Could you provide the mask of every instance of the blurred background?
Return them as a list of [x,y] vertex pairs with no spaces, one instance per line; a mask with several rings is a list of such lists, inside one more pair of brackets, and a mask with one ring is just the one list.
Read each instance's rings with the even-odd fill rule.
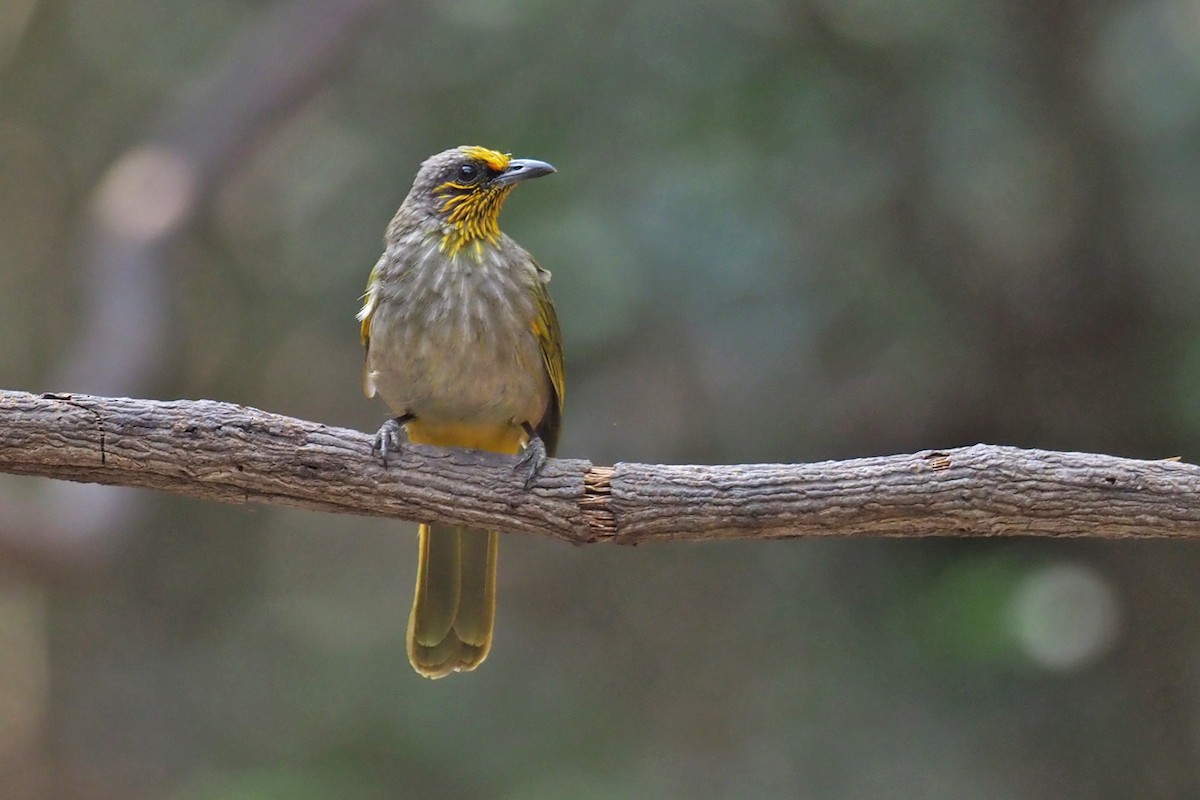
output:
[[[819,460],[985,443],[1200,460],[1200,3],[1195,0],[824,0],[685,3],[323,0],[99,1],[5,0],[0,12],[0,387],[166,398],[213,398],[374,432],[387,409],[361,396],[357,304],[389,220],[423,157],[456,144],[480,144],[555,163],[560,173],[514,194],[501,223],[548,268],[565,335],[568,385],[563,455],[593,460],[704,463]],[[1183,542],[787,541],[578,548],[518,534],[503,539],[497,643],[481,671],[430,683],[408,668],[403,641],[415,564],[415,526],[0,476],[0,797],[92,800],[463,797],[516,798],[1172,798],[1200,796],[1200,548]]]

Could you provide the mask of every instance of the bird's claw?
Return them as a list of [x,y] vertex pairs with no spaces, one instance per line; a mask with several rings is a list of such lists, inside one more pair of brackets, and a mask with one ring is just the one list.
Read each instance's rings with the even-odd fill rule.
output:
[[406,437],[404,433],[403,422],[399,419],[392,418],[386,421],[375,435],[373,446],[373,453],[379,457],[381,463],[385,468],[388,464],[389,456],[401,454],[406,444]]
[[534,435],[528,442],[513,468],[514,472],[526,469],[526,473],[523,488],[529,491],[547,461],[547,454],[544,442],[539,436]]

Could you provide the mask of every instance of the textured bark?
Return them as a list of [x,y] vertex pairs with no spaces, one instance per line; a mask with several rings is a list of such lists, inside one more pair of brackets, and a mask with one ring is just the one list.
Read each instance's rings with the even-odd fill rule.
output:
[[525,491],[511,456],[411,445],[385,468],[372,454],[371,435],[215,401],[161,401],[0,391],[0,472],[147,488],[231,503],[261,502],[319,510],[525,531],[580,543],[608,540],[627,544],[670,539],[780,538],[798,536],[981,536],[1200,537],[1200,467],[1173,461],[1141,461],[1090,454],[1052,452],[983,445],[940,451],[807,464],[704,466],[625,464],[602,468],[580,460],[550,459],[531,490]]

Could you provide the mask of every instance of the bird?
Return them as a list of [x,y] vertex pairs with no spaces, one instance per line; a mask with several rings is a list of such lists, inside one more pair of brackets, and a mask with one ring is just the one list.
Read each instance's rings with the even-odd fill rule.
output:
[[[379,395],[394,414],[376,433],[374,451],[384,464],[408,443],[479,449],[519,456],[516,468],[525,469],[528,489],[547,458],[557,451],[565,388],[562,335],[547,285],[551,274],[499,228],[498,217],[506,198],[518,184],[556,172],[552,165],[477,146],[459,146],[431,156],[421,164],[409,192],[385,231],[383,253],[371,271],[358,318],[364,350],[363,389],[368,398]],[[432,679],[475,669],[489,655],[494,629],[498,533],[461,526],[425,523],[419,525],[419,556],[414,600],[407,631],[407,656],[418,674]]]

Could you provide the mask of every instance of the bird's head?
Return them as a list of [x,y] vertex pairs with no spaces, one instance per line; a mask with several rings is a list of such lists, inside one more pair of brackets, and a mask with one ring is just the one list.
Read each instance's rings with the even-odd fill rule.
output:
[[550,164],[533,159],[514,159],[509,155],[478,146],[461,146],[432,156],[422,163],[404,206],[418,215],[440,221],[443,232],[442,251],[452,255],[470,245],[478,252],[485,242],[495,243],[500,235],[498,217],[505,198],[519,182],[556,172]]

